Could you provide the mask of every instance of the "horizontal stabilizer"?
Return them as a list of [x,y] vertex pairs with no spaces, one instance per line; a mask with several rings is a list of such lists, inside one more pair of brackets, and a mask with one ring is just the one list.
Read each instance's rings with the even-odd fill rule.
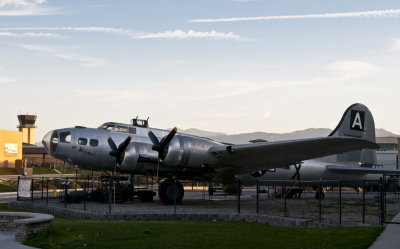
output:
[[326,166],[327,170],[328,170],[340,173],[355,174],[376,174],[395,175],[400,175],[400,170],[390,169],[377,168],[361,167],[354,167],[335,165],[328,165]]

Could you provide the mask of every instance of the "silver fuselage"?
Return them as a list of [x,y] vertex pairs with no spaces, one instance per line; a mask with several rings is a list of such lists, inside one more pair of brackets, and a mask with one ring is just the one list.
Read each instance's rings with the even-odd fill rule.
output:
[[[160,176],[167,177],[175,175],[185,179],[204,179],[225,178],[224,172],[220,174],[213,170],[213,166],[218,165],[218,160],[207,152],[210,147],[223,144],[207,138],[178,133],[174,137],[168,147],[168,156],[158,164],[158,153],[152,149],[153,144],[147,135],[150,129],[160,140],[167,135],[169,131],[151,128],[137,127],[115,123],[116,126],[119,125],[132,128],[125,132],[118,132],[115,128],[110,130],[99,128],[89,128],[79,127],[54,130],[47,133],[43,139],[43,143],[47,151],[53,156],[68,163],[77,165],[83,169],[102,171],[111,171],[115,169],[121,172],[126,173],[148,175],[155,175],[158,167]],[[107,138],[111,137],[117,146],[125,140],[130,135],[132,135],[132,139],[124,153],[124,159],[122,164],[116,167],[116,162],[115,158],[109,155],[110,147],[107,142]],[[230,178],[233,176],[225,176]]]
[[[327,169],[327,165],[333,165],[322,160],[314,159],[312,160],[308,160],[303,162],[299,171],[299,178],[303,185],[315,186],[319,180],[324,184],[332,186],[337,186],[340,180],[342,186],[362,186],[365,180],[369,185],[377,184],[382,174],[348,174],[336,172],[333,172]],[[288,167],[278,168],[267,171],[262,176],[258,177],[261,183],[265,185],[272,184],[283,184],[284,181],[290,182],[294,182],[298,179],[296,173],[296,169],[293,165]],[[254,181],[258,178],[248,174],[244,174],[239,178],[245,183],[254,184]],[[348,164],[349,167],[354,167],[355,165]]]
[[[165,130],[114,123],[107,123],[98,128],[91,128],[79,127],[54,130],[47,133],[43,139],[43,143],[47,151],[54,157],[84,169],[99,171],[111,171],[115,170],[125,173],[144,175],[154,175],[158,174],[162,177],[176,177],[180,179],[218,181],[227,182],[239,177],[245,181],[253,181],[257,178],[252,176],[246,167],[234,167],[219,160],[208,152],[209,148],[223,145],[222,143],[206,138],[181,133],[177,133],[169,144],[166,158],[159,161],[157,152],[152,149],[153,144],[148,135],[150,129],[160,141],[165,136],[170,132]],[[363,174],[344,174],[327,171],[326,166],[330,163],[315,159],[302,162],[300,173],[300,179],[304,181],[327,180],[375,180],[379,179],[379,175]],[[264,175],[258,179],[262,180],[288,180],[295,179],[296,170],[294,166],[284,167],[276,164],[276,169],[266,171]],[[107,142],[108,137],[112,139],[118,147],[130,134],[133,138],[124,151],[124,159],[121,165],[117,165],[116,159],[109,154],[110,146]]]

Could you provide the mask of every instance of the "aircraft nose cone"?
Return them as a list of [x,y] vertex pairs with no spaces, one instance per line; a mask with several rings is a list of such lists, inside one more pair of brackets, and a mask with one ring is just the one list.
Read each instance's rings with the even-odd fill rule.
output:
[[46,151],[50,154],[50,143],[53,132],[54,131],[52,131],[48,132],[44,137],[43,136],[42,143]]

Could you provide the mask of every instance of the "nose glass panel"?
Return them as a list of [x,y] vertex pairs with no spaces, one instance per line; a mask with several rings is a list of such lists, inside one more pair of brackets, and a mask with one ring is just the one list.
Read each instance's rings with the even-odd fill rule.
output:
[[44,147],[47,152],[50,152],[50,142],[53,131],[48,132],[44,137],[43,136],[42,143]]
[[42,142],[42,143],[44,147],[48,153],[52,154],[56,152],[59,138],[58,132],[54,131],[50,131],[43,137]]

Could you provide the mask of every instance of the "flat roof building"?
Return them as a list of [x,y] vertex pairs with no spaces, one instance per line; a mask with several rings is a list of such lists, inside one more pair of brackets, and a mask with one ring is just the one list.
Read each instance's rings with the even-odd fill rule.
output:
[[0,130],[0,167],[15,167],[15,160],[21,160],[22,158],[22,139],[23,135],[22,132],[5,130]]
[[398,159],[398,157],[400,150],[400,145],[399,147],[400,142],[400,138],[398,137],[376,137],[376,142],[380,145],[380,149],[377,150],[377,161],[378,165],[382,165],[384,169],[400,169],[400,163]]

